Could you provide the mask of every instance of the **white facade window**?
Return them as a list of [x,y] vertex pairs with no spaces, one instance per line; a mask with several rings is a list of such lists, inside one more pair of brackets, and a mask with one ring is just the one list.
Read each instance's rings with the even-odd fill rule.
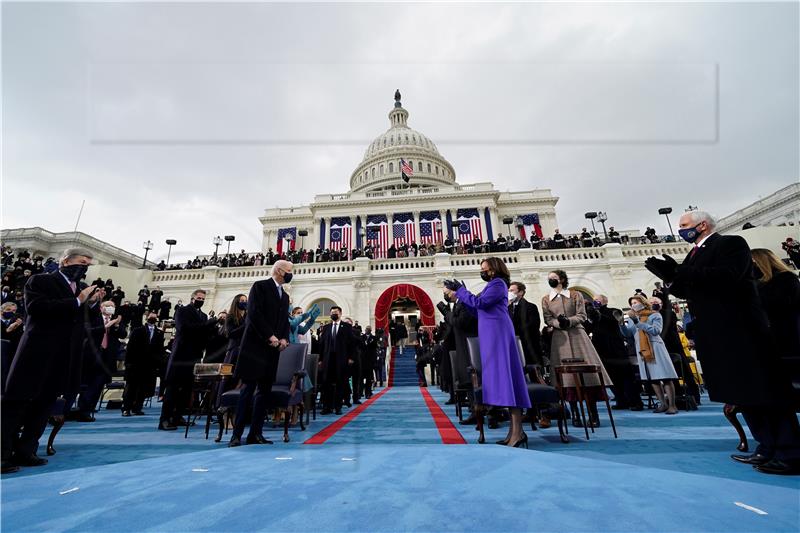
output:
[[393,162],[390,162],[389,165],[389,173],[392,173],[394,171],[393,166]]
[[422,162],[418,162],[418,171],[421,172],[422,172],[423,168],[423,166]]
[[438,166],[439,165],[435,166],[435,172],[438,176],[439,173],[439,169]]
[[430,173],[431,173],[431,165],[429,162],[427,165],[427,172]]
[[384,166],[382,163],[380,166],[380,174],[381,176],[384,175]]
[[371,170],[372,177],[374,178],[376,174],[376,169],[373,167]]

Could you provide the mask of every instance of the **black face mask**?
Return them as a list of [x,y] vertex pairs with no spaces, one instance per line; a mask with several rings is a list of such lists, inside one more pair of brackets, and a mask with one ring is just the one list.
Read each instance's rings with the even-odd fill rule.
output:
[[66,277],[72,281],[77,282],[85,275],[88,269],[88,265],[72,264],[74,265],[63,266],[59,269]]
[[293,274],[290,272],[285,272],[283,275],[284,284],[285,283],[290,283],[293,277]]
[[243,310],[247,310],[247,302],[243,301],[241,301],[237,303],[237,305],[238,309]]
[[198,310],[202,308],[204,304],[204,300],[193,300],[193,304]]
[[485,271],[481,271],[481,272],[480,276],[483,281],[488,282],[492,279],[489,273]]
[[149,318],[148,317],[147,322],[150,324],[155,324],[157,322],[157,318],[153,317]]
[[336,321],[339,319],[339,315],[337,314],[331,314],[330,316],[331,320],[335,322]]
[[555,288],[558,286],[559,282],[559,280],[553,279],[548,279],[548,283],[550,287]]

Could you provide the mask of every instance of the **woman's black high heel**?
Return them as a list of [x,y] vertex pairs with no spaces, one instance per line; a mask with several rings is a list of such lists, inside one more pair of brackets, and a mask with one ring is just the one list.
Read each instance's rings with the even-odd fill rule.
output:
[[515,443],[513,445],[514,448],[520,448],[523,444],[525,448],[528,449],[528,438],[527,434],[523,433],[522,437]]
[[508,438],[505,439],[496,441],[496,444],[501,445],[507,445],[509,440]]

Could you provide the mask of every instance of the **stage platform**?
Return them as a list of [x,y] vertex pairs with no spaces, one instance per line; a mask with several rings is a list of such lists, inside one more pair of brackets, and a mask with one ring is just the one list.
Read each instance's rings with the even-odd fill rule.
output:
[[721,406],[705,401],[698,411],[671,416],[640,412],[615,412],[619,437],[615,440],[602,409],[602,425],[588,442],[579,428],[570,428],[570,444],[560,443],[556,427],[532,432],[528,429],[530,449],[510,449],[493,443],[505,436],[506,428],[487,431],[487,445],[478,445],[474,426],[460,426],[439,389],[408,386],[387,389],[371,401],[347,411],[335,426],[325,429],[339,417],[319,417],[304,433],[293,427],[289,444],[280,443],[281,429],[266,427],[274,445],[248,446],[232,449],[204,438],[201,426],[193,427],[185,440],[182,432],[156,431],[159,404],[147,409],[147,416],[122,418],[118,411],[101,411],[95,423],[67,423],[56,441],[57,453],[45,467],[30,468],[2,478],[2,530],[12,532],[41,531],[169,531],[340,531],[345,532],[417,531],[756,532],[797,532],[800,528],[800,477],[766,476],[728,458],[735,451],[736,435],[721,415]]

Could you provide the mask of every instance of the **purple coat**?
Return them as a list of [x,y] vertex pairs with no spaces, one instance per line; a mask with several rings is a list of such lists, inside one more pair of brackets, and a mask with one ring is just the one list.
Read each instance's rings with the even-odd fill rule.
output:
[[456,294],[459,299],[467,307],[477,314],[482,370],[483,403],[494,406],[530,408],[531,404],[514,330],[508,309],[507,286],[501,278],[495,278],[489,282],[481,293],[476,296],[472,294],[464,287],[459,288]]

